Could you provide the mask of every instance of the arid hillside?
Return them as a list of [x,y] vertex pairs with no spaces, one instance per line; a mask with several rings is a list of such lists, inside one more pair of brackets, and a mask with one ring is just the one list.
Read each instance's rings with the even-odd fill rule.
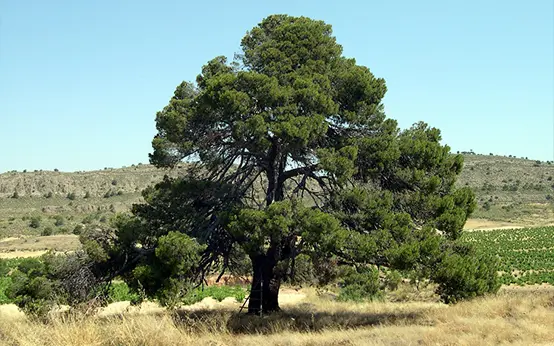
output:
[[[172,170],[157,169],[150,165],[140,164],[129,167],[83,172],[36,171],[32,172],[9,172],[0,174],[0,237],[19,235],[37,235],[52,232],[52,234],[71,234],[78,225],[100,222],[106,222],[113,213],[128,210],[132,204],[141,201],[141,191],[148,186],[160,181],[165,174],[177,175],[185,171],[185,165]],[[513,224],[532,225],[542,225],[554,222],[553,202],[554,190],[554,165],[549,163],[501,156],[466,154],[464,169],[457,183],[460,186],[469,186],[476,192],[479,206],[472,217]]]

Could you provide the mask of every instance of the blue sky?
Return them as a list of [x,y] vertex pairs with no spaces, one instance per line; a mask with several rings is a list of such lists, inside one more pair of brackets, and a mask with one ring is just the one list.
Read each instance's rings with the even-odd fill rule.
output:
[[389,90],[384,101],[387,115],[398,120],[403,129],[420,119],[442,130],[444,142],[454,151],[471,149],[479,153],[509,154],[543,160],[554,160],[554,4],[553,0],[513,1],[275,1],[204,1],[191,3],[183,1],[56,1],[0,0],[0,171],[31,169],[89,170],[147,162],[155,129],[155,113],[166,105],[176,86],[183,80],[193,81],[204,63],[218,55],[233,56],[246,32],[270,14],[283,13],[321,19],[332,25],[338,42],[343,45],[345,55],[370,68],[376,76],[385,78]]

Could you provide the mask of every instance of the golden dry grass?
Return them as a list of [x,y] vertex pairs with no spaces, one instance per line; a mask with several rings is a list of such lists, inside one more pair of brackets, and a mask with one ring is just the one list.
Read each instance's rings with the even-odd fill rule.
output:
[[170,312],[128,313],[108,317],[84,318],[71,317],[57,318],[47,325],[23,319],[16,320],[0,315],[0,344],[29,346],[34,345],[73,345],[77,346],[92,345],[212,345],[278,345],[289,346],[312,345],[538,345],[554,344],[554,292],[550,290],[506,290],[496,296],[482,298],[452,306],[423,302],[401,303],[366,303],[362,304],[342,303],[318,298],[311,290],[304,301],[295,305],[286,305],[283,312],[261,318],[252,316],[240,315],[233,309]]
[[73,235],[54,235],[50,236],[13,237],[0,239],[0,259],[35,257],[41,256],[48,251],[62,252],[75,251],[81,247],[78,236]]

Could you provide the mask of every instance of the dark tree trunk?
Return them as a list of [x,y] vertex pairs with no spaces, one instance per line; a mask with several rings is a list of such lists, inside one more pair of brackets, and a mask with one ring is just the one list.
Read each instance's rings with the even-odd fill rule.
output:
[[274,202],[284,200],[284,178],[283,173],[286,167],[286,154],[283,154],[281,150],[281,146],[278,140],[275,140],[270,150],[266,171],[268,182],[266,193],[266,205],[268,206]]
[[249,300],[248,313],[253,314],[267,313],[279,311],[278,296],[281,282],[281,278],[275,271],[276,261],[266,254],[253,257],[251,257],[253,266],[253,280]]
[[[270,248],[266,254],[262,254],[251,257],[253,269],[253,278],[249,300],[248,313],[253,314],[268,313],[280,310],[278,301],[278,297],[282,275],[283,274],[275,270],[276,265],[281,258],[281,244],[277,243],[272,239]],[[286,155],[282,154],[280,142],[275,139],[269,153],[269,157],[267,162],[266,173],[268,181],[266,192],[266,206],[270,206],[274,202],[284,200],[284,181],[283,174],[286,164]]]

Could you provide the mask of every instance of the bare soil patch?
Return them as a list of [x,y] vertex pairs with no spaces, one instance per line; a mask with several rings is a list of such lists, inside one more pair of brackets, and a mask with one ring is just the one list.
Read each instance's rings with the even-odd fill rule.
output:
[[485,230],[500,229],[521,228],[525,227],[525,225],[508,222],[502,221],[495,221],[483,219],[468,219],[464,227],[465,230]]

